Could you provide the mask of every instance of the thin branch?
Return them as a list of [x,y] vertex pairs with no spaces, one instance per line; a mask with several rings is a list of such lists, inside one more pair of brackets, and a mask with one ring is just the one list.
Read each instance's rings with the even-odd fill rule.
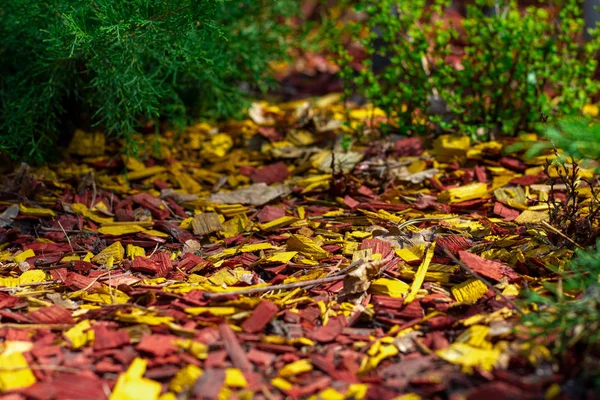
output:
[[239,290],[235,291],[215,293],[204,293],[204,299],[213,299],[221,297],[236,295],[244,295],[268,292],[269,291],[283,290],[315,286],[326,283],[334,282],[344,278],[347,272],[356,267],[361,265],[366,261],[362,260],[355,261],[334,275],[316,279],[298,282],[260,287]]
[[58,219],[57,222],[59,226],[65,235],[66,238],[70,247],[72,253],[76,253],[75,252],[70,239],[67,233],[64,229],[60,221]]

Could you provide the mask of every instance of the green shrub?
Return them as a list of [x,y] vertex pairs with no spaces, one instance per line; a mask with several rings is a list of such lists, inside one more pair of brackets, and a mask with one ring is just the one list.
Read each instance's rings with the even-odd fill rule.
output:
[[[599,35],[592,31],[593,39],[584,44],[581,39],[584,23],[581,17],[581,6],[578,0],[554,0],[560,11],[555,15],[546,8],[532,7],[520,11],[516,1],[477,0],[467,7],[467,14],[462,23],[463,32],[448,24],[447,19],[439,18],[450,3],[446,0],[433,0],[433,6],[424,0],[377,1],[358,0],[355,8],[365,16],[337,30],[337,35],[350,34],[362,45],[368,56],[357,76],[352,74],[352,63],[358,61],[344,48],[338,52],[347,91],[358,91],[371,103],[383,109],[394,122],[396,129],[413,132],[432,128],[463,132],[478,137],[500,134],[512,134],[533,128],[541,113],[556,116],[577,113],[600,87],[592,78],[597,64],[595,55],[600,46]],[[389,62],[379,74],[371,68],[373,56],[388,58]],[[459,38],[466,54],[459,60],[451,51]],[[497,14],[486,15],[482,8],[500,3]],[[552,90],[552,98],[546,94]]]
[[47,155],[59,136],[70,126],[97,126],[109,134],[128,139],[136,129],[166,121],[181,126],[196,117],[221,118],[234,116],[241,112],[249,96],[248,89],[243,90],[241,84],[248,84],[252,90],[264,90],[271,81],[269,63],[285,56],[287,28],[281,17],[290,16],[297,7],[292,0],[252,0],[234,1],[212,0],[47,0],[13,0],[0,5],[0,131],[0,150],[14,157],[25,157],[41,160]]

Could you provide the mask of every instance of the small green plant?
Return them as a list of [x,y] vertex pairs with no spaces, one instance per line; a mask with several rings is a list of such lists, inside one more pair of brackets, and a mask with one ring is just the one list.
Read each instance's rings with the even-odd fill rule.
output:
[[588,119],[568,117],[550,125],[540,124],[539,128],[549,141],[535,143],[528,151],[528,156],[536,156],[552,148],[555,154],[554,160],[546,162],[545,170],[550,188],[547,199],[550,224],[556,229],[549,233],[549,238],[556,246],[578,247],[572,259],[561,268],[552,268],[555,279],[542,281],[542,286],[526,292],[525,299],[528,305],[534,304],[536,309],[524,317],[523,321],[534,343],[546,345],[560,360],[568,377],[577,380],[581,387],[600,387],[600,276],[600,204],[596,182],[583,178],[579,165],[585,162],[593,162],[600,159],[600,148],[597,143],[600,136],[599,125],[590,123]]
[[563,153],[577,160],[585,159],[596,160],[600,160],[600,123],[595,123],[584,117],[575,117],[571,116],[559,120],[554,124],[546,125],[540,129],[547,140],[533,143],[527,151],[527,156],[534,156],[553,148],[562,149]]
[[[592,78],[597,64],[595,55],[600,47],[600,39],[595,30],[591,32],[592,40],[583,43],[583,22],[580,2],[576,0],[559,0],[547,2],[558,7],[531,7],[521,10],[515,1],[477,0],[467,7],[467,14],[459,28],[448,23],[444,16],[449,2],[444,0],[424,1],[358,1],[355,7],[362,17],[339,29],[348,31],[367,53],[361,70],[352,75],[352,66],[361,60],[351,56],[346,48],[338,49],[339,61],[348,90],[359,92],[371,103],[384,110],[396,129],[406,132],[418,132],[432,129],[462,132],[479,139],[500,134],[511,135],[523,130],[533,130],[542,112],[554,116],[573,114],[579,111],[600,88]],[[388,60],[380,71],[374,69],[372,60],[378,58]],[[484,12],[484,6],[495,6],[497,12],[490,14]],[[462,49],[462,54],[452,49]]]
[[545,283],[543,288],[544,294],[533,291],[528,291],[526,297],[527,304],[535,304],[538,311],[528,313],[522,321],[529,330],[530,338],[533,342],[546,345],[558,358],[564,358],[573,352],[578,360],[575,370],[568,371],[570,376],[576,376],[589,381],[596,386],[600,386],[600,307],[600,242],[598,242],[595,249],[583,250],[577,250],[574,258],[571,262],[568,270],[555,272],[563,278],[557,283]]
[[45,159],[63,132],[74,127],[97,126],[109,134],[126,139],[136,130],[165,122],[181,126],[196,118],[222,118],[240,115],[252,92],[266,89],[271,82],[270,62],[286,56],[286,40],[289,29],[282,18],[293,15],[297,7],[292,0],[247,0],[234,2],[218,0],[102,0],[90,1],[52,0],[46,1],[16,0],[3,3],[0,7],[0,131],[0,150],[16,158]]

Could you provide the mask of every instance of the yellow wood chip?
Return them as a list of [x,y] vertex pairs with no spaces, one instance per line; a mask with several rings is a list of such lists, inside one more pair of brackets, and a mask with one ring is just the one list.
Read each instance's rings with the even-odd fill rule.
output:
[[313,365],[309,359],[301,359],[296,361],[295,361],[286,365],[282,368],[281,368],[279,372],[279,376],[284,378],[294,376],[306,372],[313,370]]
[[92,221],[101,224],[106,224],[114,222],[114,218],[110,217],[105,217],[97,214],[89,210],[87,206],[83,204],[79,203],[71,203],[71,208],[75,213],[79,214]]
[[329,253],[324,250],[316,243],[311,239],[301,235],[295,234],[288,239],[287,244],[287,251],[297,251],[303,255],[311,259],[316,260],[320,260],[329,256]]
[[45,208],[27,207],[20,203],[19,208],[19,212],[24,215],[26,215],[38,217],[53,217],[55,216],[55,212],[53,210]]
[[294,251],[290,251],[286,252],[278,252],[270,256],[265,260],[266,262],[281,263],[285,263],[289,262],[292,258],[298,254],[298,252]]
[[443,359],[453,364],[462,365],[464,372],[472,372],[472,367],[479,367],[487,371],[491,371],[501,355],[500,351],[496,349],[482,349],[463,343],[453,343],[448,348],[437,351],[437,355]]
[[61,258],[60,263],[66,263],[72,261],[78,261],[80,260],[80,256],[76,254],[67,256]]
[[27,387],[33,385],[36,381],[36,379],[29,367],[28,363],[23,354],[19,352],[14,352],[4,355],[5,354],[0,355],[0,390],[1,392]]
[[158,399],[161,391],[161,383],[143,377],[146,370],[147,361],[140,358],[135,358],[131,364],[128,370],[120,375],[110,397],[110,400],[126,400],[147,399],[151,400]]
[[288,381],[287,380],[280,377],[276,377],[271,380],[271,385],[276,388],[280,390],[288,390],[292,389],[293,385],[293,384]]
[[236,314],[237,310],[235,307],[192,307],[190,308],[186,308],[185,311],[187,313],[196,316],[205,313],[211,314],[215,316],[224,316]]
[[168,238],[169,236],[170,235],[164,232],[152,229],[147,229],[143,231],[144,234],[157,237]]
[[14,257],[14,260],[16,263],[23,262],[28,258],[35,256],[35,252],[31,249],[29,249],[22,252]]
[[401,249],[396,249],[395,251],[396,255],[397,255],[405,261],[408,262],[420,260],[420,257],[419,257],[409,249],[405,248]]
[[67,151],[71,154],[76,154],[82,156],[103,156],[105,149],[105,135],[101,132],[88,132],[78,129],[74,131],[74,135],[68,147]]
[[217,213],[211,212],[206,213],[196,214],[193,219],[191,224],[193,231],[195,235],[203,236],[213,232],[221,231],[223,228],[221,221]]
[[543,221],[547,221],[549,218],[548,212],[540,211],[524,210],[514,221],[515,223],[520,224],[532,224],[539,223]]
[[136,224],[127,224],[129,225],[106,226],[100,227],[97,231],[102,234],[112,235],[114,236],[118,236],[136,233],[145,231],[146,229]]
[[359,369],[358,374],[363,375],[368,373],[377,367],[384,359],[397,355],[399,351],[395,344],[390,344],[388,345],[382,345],[378,346],[377,350],[376,355],[364,358]]
[[457,301],[465,303],[474,303],[482,297],[488,292],[488,288],[482,281],[473,278],[462,283],[454,286],[451,289],[452,294]]
[[258,224],[258,227],[262,230],[267,231],[284,227],[288,226],[297,221],[298,221],[298,219],[294,217],[290,216],[284,216],[269,222]]
[[136,257],[139,256],[145,256],[145,249],[141,247],[129,244],[127,244],[126,253],[128,258],[132,260]]
[[424,281],[425,275],[429,266],[434,255],[435,247],[435,243],[434,241],[427,251],[424,259],[419,267],[417,271],[409,292],[404,301],[404,304],[408,304],[413,301],[416,297],[418,291],[421,287]]
[[442,202],[449,203],[457,203],[469,200],[478,199],[487,197],[488,193],[487,185],[484,183],[472,183],[463,186],[442,191],[438,196],[438,200]]
[[21,285],[31,283],[44,282],[46,279],[46,272],[45,272],[41,270],[29,270],[25,272],[19,277],[19,284]]
[[198,378],[203,374],[203,370],[195,365],[189,364],[178,371],[169,384],[169,390],[170,390],[176,393],[186,392],[190,390],[193,386]]
[[90,321],[86,319],[80,322],[65,332],[64,331],[64,336],[70,341],[72,349],[77,349],[83,346],[88,343],[94,339],[94,331],[90,329],[91,327]]
[[224,371],[226,372],[225,383],[227,386],[237,388],[242,388],[246,387],[248,383],[241,370],[237,368],[228,368]]
[[487,349],[491,349],[493,347],[491,342],[487,341],[486,339],[489,333],[489,327],[482,325],[472,325],[466,330],[457,338],[455,342],[465,343],[475,347]]
[[98,254],[92,258],[91,262],[98,264],[105,264],[112,255],[114,261],[118,262],[122,261],[124,256],[125,250],[120,242],[115,242],[107,247]]
[[463,159],[466,157],[467,153],[471,147],[470,138],[465,135],[459,136],[447,135],[439,136],[434,143],[433,152],[436,158],[440,162],[450,162],[456,159]]
[[239,282],[239,278],[237,274],[233,271],[226,268],[222,268],[214,274],[207,279],[212,283],[217,286],[227,285],[228,286],[234,285]]
[[201,360],[206,359],[208,356],[209,347],[206,344],[189,339],[178,339],[174,341],[176,345],[185,350],[197,358]]
[[152,166],[154,167],[145,168],[137,171],[129,172],[126,174],[127,178],[128,179],[132,181],[141,179],[149,177],[166,171],[166,168],[161,166]]
[[373,281],[369,289],[369,293],[385,295],[396,298],[400,298],[409,291],[410,287],[409,285],[399,280],[393,279],[384,278],[380,278]]

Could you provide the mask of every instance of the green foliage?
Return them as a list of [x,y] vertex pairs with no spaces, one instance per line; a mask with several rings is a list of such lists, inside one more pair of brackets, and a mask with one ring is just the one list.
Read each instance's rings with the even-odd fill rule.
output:
[[[581,177],[578,163],[600,159],[600,125],[585,118],[568,117],[546,126],[540,125],[540,129],[548,140],[533,143],[526,154],[536,156],[552,148],[559,157],[547,162],[545,172],[549,178],[550,190],[548,194],[549,223],[556,228],[556,232],[549,232],[548,237],[555,245],[571,247],[575,243],[580,246],[593,245],[585,250],[577,249],[574,258],[562,268],[554,271],[561,279],[557,282],[545,282],[541,290],[525,292],[527,304],[536,304],[538,311],[527,314],[522,320],[528,328],[533,341],[543,343],[562,359],[575,352],[579,367],[567,373],[584,380],[581,385],[600,387],[600,371],[598,367],[600,358],[600,240],[598,236],[600,228],[600,207],[597,183]],[[591,189],[591,198],[581,197],[581,189],[584,185]],[[564,201],[556,200],[557,184],[562,187]],[[555,174],[550,174],[550,168],[554,169]]]
[[530,157],[538,155],[549,149],[561,149],[568,156],[576,160],[587,159],[600,160],[600,123],[594,123],[587,118],[571,116],[561,119],[555,124],[551,124],[544,127],[542,131],[547,141],[533,143],[527,151],[526,155]]
[[[475,137],[503,134],[514,134],[522,130],[533,129],[541,113],[557,116],[578,112],[600,86],[592,79],[597,63],[594,56],[600,47],[599,35],[592,31],[592,40],[583,44],[581,38],[584,24],[581,15],[581,3],[576,0],[554,0],[560,10],[557,15],[536,6],[519,12],[516,1],[475,0],[475,5],[468,6],[461,33],[441,17],[450,1],[433,0],[433,5],[424,0],[377,1],[359,0],[357,7],[365,16],[352,24],[339,28],[337,34],[342,36],[344,29],[363,45],[368,57],[357,77],[352,74],[351,67],[357,60],[344,48],[338,50],[342,74],[349,91],[357,90],[370,102],[384,110],[402,131],[420,131],[432,128],[468,133]],[[385,57],[390,61],[379,74],[371,68],[373,56]],[[457,56],[451,53],[460,38],[465,54],[457,68]],[[488,15],[483,10],[484,6],[492,6],[499,3],[496,14]],[[550,89],[553,93],[552,98],[546,94]],[[415,123],[424,119],[428,124]]]
[[523,317],[523,322],[529,329],[532,341],[544,343],[556,355],[563,356],[569,351],[575,348],[579,349],[577,353],[584,356],[594,367],[581,365],[581,371],[568,371],[573,374],[584,374],[588,378],[595,379],[595,384],[600,386],[600,369],[597,362],[600,357],[600,242],[597,242],[596,249],[584,250],[578,250],[567,271],[556,271],[563,279],[557,283],[545,283],[545,290],[551,294],[542,295],[534,291],[527,292],[526,299],[528,304],[536,304],[539,311],[530,313]]
[[133,132],[141,127],[166,121],[181,127],[194,118],[225,118],[240,114],[249,96],[248,90],[240,88],[243,83],[255,90],[263,90],[271,83],[269,63],[285,56],[287,28],[281,17],[290,16],[296,8],[292,0],[253,0],[235,1],[213,0],[51,0],[47,1],[15,0],[0,5],[0,131],[0,150],[14,157],[44,158],[65,128],[64,119],[72,125],[95,125],[118,137],[130,139]]

